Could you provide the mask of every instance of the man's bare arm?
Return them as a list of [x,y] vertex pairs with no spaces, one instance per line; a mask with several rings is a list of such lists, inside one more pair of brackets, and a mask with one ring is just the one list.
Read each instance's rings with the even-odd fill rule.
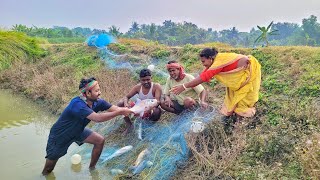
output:
[[160,100],[162,92],[162,90],[161,85],[157,83],[156,85],[155,83],[155,89],[156,87],[155,94],[155,98],[158,102],[158,106],[160,104]]
[[138,93],[138,90],[140,86],[139,83],[137,86],[136,84],[124,98],[123,96],[123,101],[125,106],[127,106],[128,102],[128,100],[136,94]]
[[206,99],[207,93],[205,89],[200,93],[200,101],[202,102],[206,102]]
[[122,107],[113,106],[109,108],[113,110],[111,111],[104,112],[102,113],[98,113],[94,112],[87,116],[88,119],[95,122],[102,122],[110,120],[115,117],[119,115],[129,116],[132,112],[133,113],[130,109],[123,107]]

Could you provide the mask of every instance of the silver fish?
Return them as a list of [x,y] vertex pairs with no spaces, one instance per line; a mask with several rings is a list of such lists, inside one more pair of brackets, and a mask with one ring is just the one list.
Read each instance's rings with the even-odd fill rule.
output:
[[145,149],[139,153],[139,154],[134,164],[134,166],[138,166],[142,161],[144,157],[150,154],[150,152],[147,148]]
[[149,110],[158,105],[158,101],[155,99],[147,99],[143,100],[137,99],[136,104],[131,108],[129,109],[132,111],[136,114],[139,114],[141,118],[142,117],[143,117],[144,112]]
[[129,151],[134,147],[130,145],[127,146],[123,147],[115,152],[111,155],[104,159],[102,162],[103,163],[113,158],[121,155]]
[[139,166],[133,167],[133,172],[132,170],[133,175],[141,173],[145,168],[148,168],[152,166],[154,164],[150,161],[144,160],[138,165]]

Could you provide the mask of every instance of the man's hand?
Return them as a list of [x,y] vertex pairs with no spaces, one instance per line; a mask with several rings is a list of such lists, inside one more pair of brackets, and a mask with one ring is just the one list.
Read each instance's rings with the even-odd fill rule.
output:
[[208,103],[204,101],[200,101],[200,105],[203,109],[207,109],[208,107]]
[[165,98],[165,105],[169,107],[170,107],[174,104],[173,103],[169,97],[167,95]]
[[133,114],[133,111],[132,111],[126,107],[121,108],[123,107],[121,107],[120,111],[122,115],[126,116],[130,116],[128,115]]
[[172,87],[169,92],[172,92],[173,94],[178,95],[185,90],[185,89],[184,85],[178,85],[173,87]]

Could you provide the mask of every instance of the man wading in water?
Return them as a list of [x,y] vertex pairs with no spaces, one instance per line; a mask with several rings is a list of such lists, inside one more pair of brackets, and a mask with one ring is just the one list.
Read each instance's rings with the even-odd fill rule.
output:
[[[80,96],[73,98],[67,107],[66,107],[57,121],[52,127],[49,135],[46,150],[47,154],[46,157],[46,162],[42,174],[46,175],[52,172],[59,158],[65,155],[69,146],[74,142],[81,146],[84,143],[89,143],[94,145],[92,152],[90,165],[89,168],[93,170],[101,154],[105,140],[103,136],[85,127],[90,121],[99,122],[103,122],[111,119],[119,115],[127,116],[133,112],[125,107],[119,107],[112,105],[106,101],[99,98],[100,94],[101,94],[99,85],[95,78],[90,78],[88,79],[82,79],[79,86]],[[107,112],[101,113],[96,112],[108,110]]]

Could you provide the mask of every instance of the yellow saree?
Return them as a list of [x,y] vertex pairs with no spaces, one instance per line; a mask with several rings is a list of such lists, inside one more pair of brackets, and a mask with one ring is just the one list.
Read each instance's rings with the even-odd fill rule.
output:
[[[247,66],[238,68],[231,71],[225,72],[220,72],[214,76],[217,80],[226,86],[226,93],[223,106],[220,111],[223,114],[227,116],[232,115],[233,112],[241,116],[246,117],[253,117],[256,111],[254,106],[258,99],[259,92],[261,80],[261,66],[255,57],[249,55],[249,60]],[[209,69],[215,69],[224,67],[238,60],[245,56],[240,54],[232,53],[218,53],[214,60],[214,62]]]

